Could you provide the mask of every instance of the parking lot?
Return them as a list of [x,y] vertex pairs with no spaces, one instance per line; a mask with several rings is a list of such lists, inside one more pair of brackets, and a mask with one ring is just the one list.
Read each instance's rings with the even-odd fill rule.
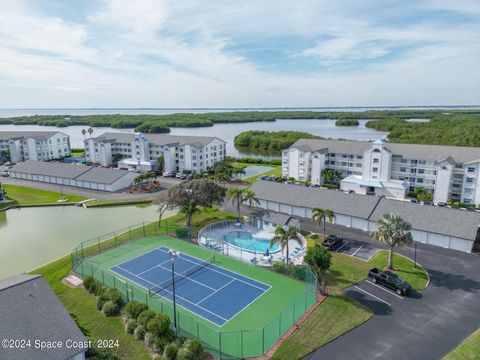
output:
[[379,249],[369,244],[362,244],[348,240],[344,240],[344,242],[342,246],[335,251],[338,252],[355,257],[359,258],[368,262],[370,259]]

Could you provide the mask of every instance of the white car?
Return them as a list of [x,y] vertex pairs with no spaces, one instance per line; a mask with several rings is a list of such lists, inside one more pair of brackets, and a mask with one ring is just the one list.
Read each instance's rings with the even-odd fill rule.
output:
[[163,175],[165,177],[170,177],[171,176],[171,172],[163,172],[162,176]]

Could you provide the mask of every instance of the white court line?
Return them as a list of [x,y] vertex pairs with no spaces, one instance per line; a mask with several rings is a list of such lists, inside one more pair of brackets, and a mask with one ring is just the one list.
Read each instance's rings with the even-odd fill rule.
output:
[[350,255],[353,256],[362,248],[363,248],[363,245],[359,247],[355,252]]
[[[244,283],[248,285],[256,288],[263,291],[264,292],[268,291],[271,287],[271,285],[266,284],[254,279],[250,278],[250,277],[238,274],[233,271],[226,269],[225,270],[232,273],[251,280],[255,282],[261,283],[264,285],[268,286],[268,289],[264,289],[260,287],[245,281],[240,278],[234,277],[230,275],[215,269],[218,266],[211,264],[213,265],[208,267],[208,270],[209,269],[220,274]],[[183,257],[184,260],[197,265],[200,263],[192,261],[185,257]],[[165,253],[166,251],[161,250],[160,248],[155,249]],[[189,255],[187,254],[187,256],[191,256]]]
[[336,250],[336,252],[340,252],[341,249],[348,244],[350,243],[347,241],[345,241],[345,242],[341,247]]
[[374,286],[375,286],[384,291],[403,300],[404,300],[404,298],[396,293],[392,292],[389,290],[368,280],[364,281],[366,282]]
[[163,269],[162,265],[166,263],[172,261],[169,259],[165,261],[155,265],[148,269],[137,274],[138,275],[144,274],[145,273],[155,268],[156,267],[162,267]]
[[231,280],[231,281],[227,283],[210,294],[198,302],[196,303],[198,304],[202,303],[202,302],[216,293],[221,290],[235,281],[236,280]]
[[376,296],[362,289],[357,286],[355,286],[353,287],[363,292],[380,301],[388,305],[389,306],[391,306],[391,304]]
[[[183,300],[205,311],[210,313],[215,316],[225,321],[229,321],[228,320],[215,313],[212,312],[188,300],[177,294],[176,293],[176,297],[178,297]],[[136,275],[125,269],[119,266],[117,266],[117,267],[126,272],[141,279],[142,280],[153,285],[153,286],[157,286],[157,285],[148,280]],[[173,295],[174,294],[166,289],[162,289],[162,291],[165,291]]]
[[[182,273],[179,273],[175,272],[175,276],[179,276],[193,282],[197,283],[202,286],[212,290],[215,291],[216,289],[211,287],[192,278],[185,276],[184,273],[189,271],[191,268]],[[171,269],[158,265],[159,267],[160,268],[171,272]]]

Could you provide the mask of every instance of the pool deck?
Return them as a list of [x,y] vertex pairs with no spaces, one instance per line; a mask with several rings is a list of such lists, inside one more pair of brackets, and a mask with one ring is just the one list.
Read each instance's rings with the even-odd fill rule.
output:
[[[245,250],[224,241],[224,236],[229,233],[236,231],[243,231],[251,233],[255,237],[269,240],[275,235],[272,233],[246,223],[239,225],[232,222],[222,222],[216,227],[212,227],[199,235],[198,241],[199,245],[213,249],[220,252],[225,255],[232,257],[261,266],[271,266],[272,262],[285,261],[286,253],[286,249],[271,254],[267,258],[263,252],[252,252],[252,250]],[[296,264],[301,264],[305,253],[306,243],[301,246],[295,240],[289,240],[289,257],[292,262]]]

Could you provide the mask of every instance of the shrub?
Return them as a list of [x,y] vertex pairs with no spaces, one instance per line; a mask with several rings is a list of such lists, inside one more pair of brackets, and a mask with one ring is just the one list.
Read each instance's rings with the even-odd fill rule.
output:
[[105,316],[112,316],[117,314],[118,312],[118,308],[111,300],[105,302],[102,308],[102,312],[103,312]]
[[275,166],[282,165],[282,160],[278,159],[274,159],[276,160],[271,160],[267,163],[269,163],[269,165]]
[[133,319],[129,319],[126,323],[125,328],[126,332],[130,334],[133,334],[135,330],[136,326],[136,321]]
[[129,301],[125,306],[123,311],[126,316],[131,319],[137,320],[139,314],[148,309],[148,307],[146,304],[138,302],[139,301]]
[[137,327],[135,329],[133,334],[134,334],[135,339],[139,340],[143,340],[145,337],[146,330],[144,325],[137,325]]
[[90,293],[94,295],[98,295],[100,291],[103,287],[102,283],[95,279],[91,276],[87,276],[84,281],[84,288]]
[[185,228],[178,228],[175,230],[177,238],[188,238],[189,236],[189,229]]
[[144,311],[140,313],[137,319],[137,324],[141,325],[146,326],[148,322],[156,316],[156,314],[154,311],[150,310],[144,310]]
[[111,349],[105,348],[89,347],[85,354],[87,359],[92,360],[120,360],[119,358],[112,353]]
[[107,296],[105,291],[101,291],[97,297],[97,310],[102,310],[105,303],[109,300]]
[[272,267],[275,272],[284,273],[286,271],[286,267],[284,263],[278,261],[273,263]]
[[149,320],[146,326],[147,331],[159,336],[165,335],[170,326],[170,321],[169,317],[165,314],[162,314],[164,313],[156,315],[153,319]]
[[300,265],[291,265],[289,268],[289,273],[294,277],[300,280],[304,280],[306,275],[306,271],[304,266]]
[[188,351],[188,349],[184,348],[180,348],[177,353],[177,360],[191,360]]
[[117,306],[118,310],[123,306],[124,302],[123,303],[123,298],[121,293],[118,289],[114,288],[108,288],[103,294],[102,296],[106,296],[106,298]]
[[166,345],[164,351],[163,356],[165,359],[166,360],[176,360],[177,358],[178,349],[176,345],[173,343]]
[[194,339],[190,339],[192,340],[187,340],[182,348],[178,350],[177,356],[177,360],[198,360],[202,357],[204,352],[203,348],[201,344],[198,340]]
[[161,336],[158,336],[152,335],[152,341],[151,347],[153,351],[160,354],[164,352],[165,347],[169,344],[169,341],[165,338]]

